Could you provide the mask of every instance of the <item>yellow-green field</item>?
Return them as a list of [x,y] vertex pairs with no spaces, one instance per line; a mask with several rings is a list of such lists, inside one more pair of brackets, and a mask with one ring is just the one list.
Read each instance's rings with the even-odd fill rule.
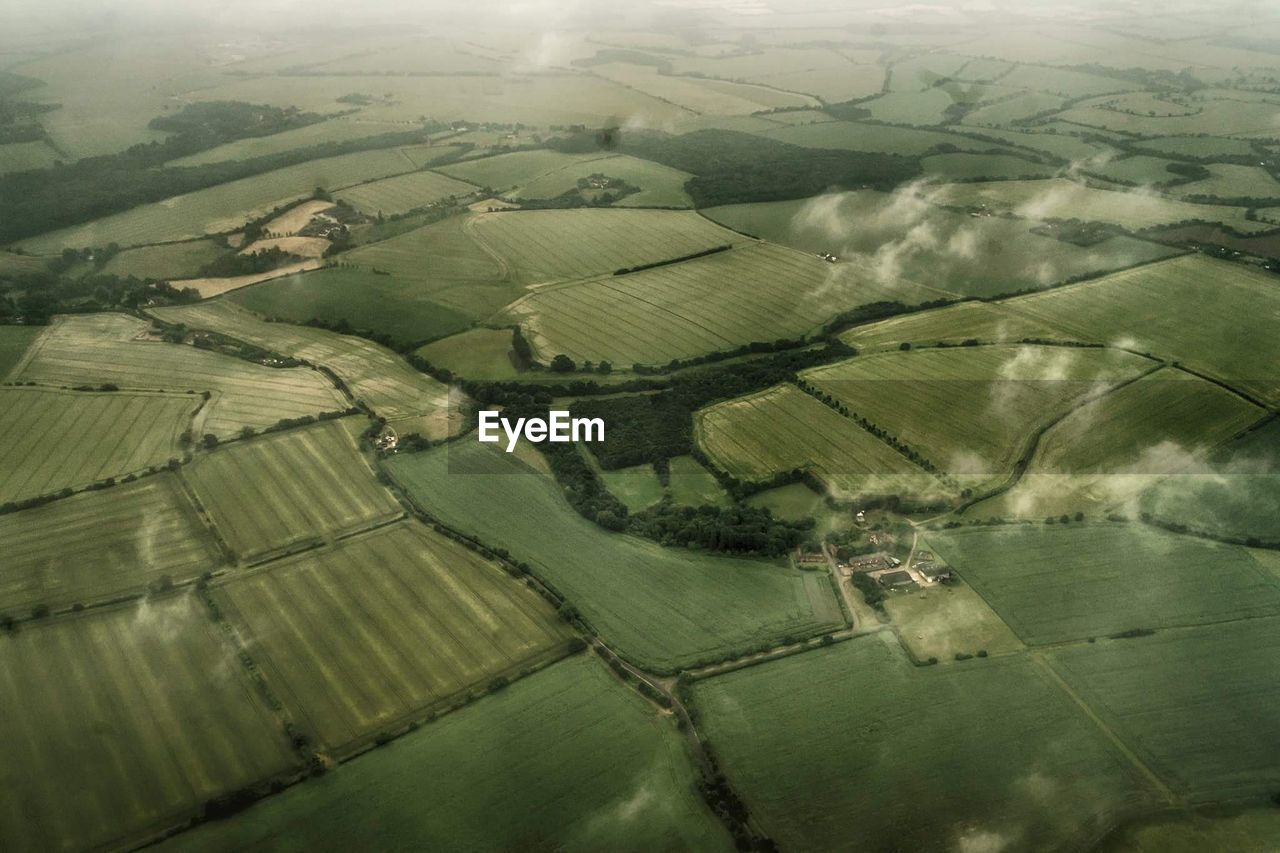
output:
[[449,198],[467,196],[477,190],[473,185],[430,171],[419,171],[356,185],[335,194],[335,198],[348,202],[359,211],[375,216],[380,214],[388,216],[427,206]]

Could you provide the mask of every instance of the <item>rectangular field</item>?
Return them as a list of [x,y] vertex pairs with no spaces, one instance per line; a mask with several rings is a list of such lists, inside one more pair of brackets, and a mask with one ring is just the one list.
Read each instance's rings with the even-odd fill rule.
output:
[[284,419],[344,410],[351,405],[331,381],[317,371],[302,367],[281,369],[187,346],[140,338],[148,331],[147,322],[125,314],[60,315],[30,347],[23,361],[14,369],[11,379],[69,386],[112,384],[125,389],[163,389],[173,392],[211,392],[195,431],[227,438],[238,434],[243,427],[264,428]]
[[0,327],[0,381],[4,380],[13,367],[20,362],[29,345],[40,335],[44,328],[37,326],[13,326],[5,325]]
[[1044,644],[1106,636],[1136,629],[1160,629],[1280,614],[1280,584],[1263,569],[1246,549],[1140,526],[1100,524],[1064,524],[981,528],[929,533],[928,542],[959,573],[1028,644]]
[[107,478],[135,473],[181,455],[180,435],[190,426],[201,399],[184,395],[111,392],[81,392],[49,389],[0,387],[0,434],[7,437],[0,450],[0,503],[54,493],[66,488],[79,488]]
[[1280,672],[1280,619],[1256,619],[1204,628],[1160,632],[1157,636],[1064,648],[1050,653],[1053,664],[1098,713],[1176,792],[1192,801],[1231,800],[1273,794],[1280,781]]
[[234,553],[242,560],[252,561],[308,541],[320,541],[394,519],[404,512],[389,492],[379,484],[352,437],[352,430],[364,425],[361,419],[355,428],[337,420],[244,441],[197,457],[182,473]]
[[712,462],[737,479],[756,482],[798,468],[811,469],[836,495],[887,494],[936,494],[943,488],[933,477],[855,422],[790,384],[782,384],[761,392],[713,405],[695,413],[695,438]]
[[641,665],[661,671],[727,656],[776,641],[783,636],[814,634],[841,624],[842,617],[826,574],[797,571],[772,562],[714,556],[664,548],[652,542],[605,531],[569,508],[556,483],[509,455],[468,440],[421,453],[396,455],[387,461],[387,469],[426,511],[453,527],[532,564],[536,573],[554,586],[620,652]]
[[182,823],[197,814],[207,801],[294,768],[297,763],[281,728],[261,701],[234,652],[194,596],[183,596],[100,610],[31,625],[0,637],[0,692],[11,698],[0,718],[0,747],[5,757],[6,796],[0,802],[0,846],[9,851],[43,851],[59,849],[133,848],[152,832]]
[[249,641],[270,682],[288,707],[298,712],[324,747],[340,751],[462,692],[563,653],[568,632],[545,600],[480,556],[414,522],[405,522],[296,557],[222,584],[214,594],[226,616]]
[[353,186],[335,194],[336,198],[348,202],[358,210],[370,215],[392,215],[423,207],[448,198],[467,196],[476,191],[476,186],[432,171],[419,171]]
[[[694,683],[694,704],[724,773],[761,827],[784,850],[846,850],[855,836],[859,850],[984,850],[996,839],[1010,838],[1015,850],[1073,849],[1105,829],[1123,808],[1151,801],[1133,773],[1093,723],[1029,658],[1019,655],[926,667],[912,667],[888,631]],[[920,786],[923,779],[947,793],[924,806]]]
[[150,582],[163,580],[184,581],[216,568],[224,561],[215,542],[175,476],[165,473],[103,491],[83,493],[40,507],[0,516],[0,538],[5,554],[5,572],[0,578],[0,613],[24,617],[41,604],[56,611],[74,604],[86,604],[124,594],[144,592]]
[[602,174],[639,188],[639,192],[627,194],[614,203],[614,207],[691,207],[692,203],[683,187],[693,175],[664,165],[626,155],[615,155],[587,160],[581,160],[522,183],[512,194],[515,199],[534,199],[553,198],[576,188],[578,180],[594,174]]
[[610,156],[608,152],[594,152],[582,154],[567,154],[545,149],[537,149],[476,158],[444,165],[437,170],[444,174],[477,186],[486,187],[497,192],[506,192],[544,177]]

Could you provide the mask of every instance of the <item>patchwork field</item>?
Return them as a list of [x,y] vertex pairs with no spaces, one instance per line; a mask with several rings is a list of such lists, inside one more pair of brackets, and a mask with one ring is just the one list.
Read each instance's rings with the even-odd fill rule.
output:
[[712,462],[739,480],[758,481],[799,468],[811,469],[835,494],[847,497],[864,494],[935,494],[943,488],[935,479],[886,443],[793,385],[783,384],[752,395],[713,405],[695,414],[695,439]]
[[546,149],[537,149],[477,158],[440,166],[439,172],[474,185],[506,193],[542,179],[552,179],[560,173],[576,169],[611,156],[606,152],[594,152],[583,154],[566,154]]
[[[888,631],[695,683],[695,706],[725,774],[763,829],[782,847],[797,849],[843,849],[854,835],[866,849],[980,850],[1001,842],[1028,849],[1055,849],[1084,844],[1106,827],[1122,809],[1149,801],[1149,796],[1094,723],[1027,658],[1016,656],[921,668],[910,665]],[[918,797],[920,779],[930,779],[949,793],[928,808],[921,808]]]
[[180,392],[211,391],[211,398],[204,406],[196,432],[226,438],[233,436],[246,426],[258,429],[276,424],[279,420],[347,409],[349,402],[322,374],[307,368],[279,369],[189,346],[137,339],[148,330],[148,323],[124,313],[58,316],[30,348],[23,363],[18,365],[9,379],[72,386],[110,383],[126,389],[163,389]]
[[1135,377],[1155,365],[1147,359],[1119,350],[1022,345],[969,347],[877,353],[803,371],[801,379],[919,452],[937,468],[969,486],[978,487],[1008,477],[1036,431],[1087,398],[1102,393],[1112,384]]
[[725,657],[787,636],[817,633],[839,624],[842,617],[826,575],[793,570],[774,563],[669,550],[648,541],[607,532],[577,515],[566,503],[557,484],[510,456],[471,441],[421,453],[396,455],[385,467],[424,509],[447,524],[530,563],[618,650],[639,664],[659,671]]
[[[339,542],[222,584],[214,594],[225,615],[250,642],[270,684],[288,708],[295,709],[324,747],[339,752],[458,694],[564,653],[567,631],[545,600],[475,553],[411,521]],[[343,642],[333,642],[337,625]]]
[[625,155],[615,155],[579,160],[521,183],[511,195],[515,200],[553,198],[576,188],[578,180],[596,174],[623,180],[631,186],[639,187],[640,191],[626,195],[614,204],[618,207],[692,207],[692,202],[682,187],[692,176],[688,173],[652,162]]
[[112,257],[103,267],[103,273],[124,277],[133,276],[142,279],[152,278],[164,280],[197,277],[201,269],[224,252],[210,240],[196,240],[142,247],[124,251]]
[[58,610],[77,604],[88,604],[146,590],[150,582],[186,581],[218,567],[223,561],[213,537],[201,522],[175,475],[159,474],[101,492],[86,492],[33,509],[0,516],[0,542],[4,542],[6,572],[0,580],[0,612],[25,617],[38,605]]
[[1099,524],[1065,524],[979,528],[929,533],[928,540],[938,554],[960,574],[1028,644],[1044,644],[1106,636],[1132,630],[1198,625],[1280,614],[1280,584],[1262,568],[1246,549],[1139,526]]
[[0,380],[4,379],[7,375],[22,359],[28,347],[43,331],[43,327],[35,326],[6,326],[0,326]]
[[885,611],[898,629],[900,638],[918,661],[926,661],[931,657],[941,661],[953,660],[956,654],[976,655],[980,650],[995,654],[1019,650],[1025,647],[1009,627],[971,587],[957,579],[948,583],[887,596],[884,602]]
[[432,171],[419,171],[356,185],[335,194],[336,198],[347,202],[360,211],[373,216],[399,214],[451,198],[471,195],[477,189],[472,185]]
[[54,493],[66,488],[79,488],[110,477],[118,477],[164,463],[183,453],[179,438],[189,426],[202,401],[189,396],[111,392],[81,392],[49,389],[0,387],[0,434],[11,437],[0,449],[0,503]]
[[1042,178],[1054,175],[1059,169],[1054,165],[1034,162],[1028,159],[1010,154],[949,153],[927,156],[921,162],[926,174],[943,181],[968,181]]
[[992,143],[960,135],[940,131],[888,125],[837,121],[766,129],[760,135],[799,146],[812,148],[837,149],[904,155],[922,155],[944,145],[951,145],[963,151],[987,151],[993,147]]
[[297,762],[280,727],[260,701],[235,655],[197,600],[184,596],[101,610],[30,626],[0,638],[0,691],[23,700],[11,703],[0,719],[0,740],[6,759],[0,774],[9,793],[0,809],[0,846],[14,851],[136,846],[150,832],[184,822],[212,799],[293,768]]
[[683,109],[694,115],[748,115],[765,109],[800,106],[818,106],[818,102],[810,96],[758,86],[718,80],[700,79],[659,74],[656,68],[622,63],[609,63],[591,68],[595,74]]
[[590,656],[573,657],[336,769],[227,820],[204,825],[160,848],[164,850],[217,851],[299,845],[310,846],[510,849],[534,846],[571,850],[731,850],[728,834],[698,799],[691,763],[673,726],[626,689]]
[[442,438],[456,431],[460,420],[459,403],[451,402],[449,389],[430,377],[415,370],[393,352],[365,339],[319,329],[283,323],[269,323],[225,299],[193,305],[153,309],[153,315],[164,321],[212,331],[327,368],[344,381],[355,400],[364,402],[402,434],[416,432],[430,439]]
[[385,133],[402,132],[406,129],[402,123],[369,121],[364,119],[341,117],[266,136],[242,139],[175,160],[166,165],[174,167],[193,166],[236,160],[247,160],[322,144],[360,139]]
[[1270,794],[1280,782],[1278,742],[1280,728],[1280,684],[1277,680],[1277,653],[1280,649],[1280,627],[1275,619],[1250,619],[1209,628],[1161,632],[1154,637],[1076,646],[1052,652],[1052,663],[1109,725],[1180,794],[1194,802],[1214,799],[1229,800]]
[[840,339],[861,351],[897,350],[903,342],[918,346],[942,343],[958,345],[968,340],[975,340],[985,344],[1007,344],[1025,339],[1068,340],[1072,337],[1043,322],[1014,311],[1000,303],[966,301],[922,312],[912,313],[854,327],[841,334]]
[[355,419],[354,425],[340,420],[268,435],[242,442],[197,457],[182,473],[237,557],[250,562],[306,542],[318,542],[396,518],[403,513],[398,503],[378,482],[351,435],[365,425],[363,420]]
[[432,364],[449,370],[457,375],[480,380],[515,379],[522,376],[513,363],[513,336],[511,330],[501,329],[475,328],[428,344],[415,351],[417,355],[428,360]]

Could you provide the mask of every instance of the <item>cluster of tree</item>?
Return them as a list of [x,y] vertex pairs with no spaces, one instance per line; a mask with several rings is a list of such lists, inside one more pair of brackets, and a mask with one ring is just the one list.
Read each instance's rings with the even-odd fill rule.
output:
[[203,150],[237,139],[265,136],[301,127],[324,120],[327,116],[299,111],[296,107],[279,107],[234,101],[191,102],[174,114],[156,117],[149,122],[149,128],[173,134],[165,144],[196,150]]
[[200,275],[210,277],[230,277],[252,275],[270,271],[285,265],[302,260],[300,256],[283,250],[275,245],[270,248],[246,254],[234,253],[222,255],[200,268]]
[[94,312],[125,309],[132,310],[144,305],[182,304],[200,300],[199,293],[189,288],[177,289],[166,283],[95,273],[76,278],[46,272],[0,273],[0,323],[21,322],[30,325],[44,325],[53,314]]
[[615,270],[613,274],[617,276],[674,264],[722,252],[731,248],[730,244],[723,244],[682,256],[652,262]]

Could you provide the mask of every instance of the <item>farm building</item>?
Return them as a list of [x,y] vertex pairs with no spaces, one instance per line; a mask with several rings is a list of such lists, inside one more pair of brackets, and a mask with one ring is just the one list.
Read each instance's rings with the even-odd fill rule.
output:
[[931,583],[948,582],[953,579],[953,574],[949,566],[928,563],[917,567],[920,574],[925,580]]
[[883,573],[877,576],[877,580],[882,586],[889,587],[901,587],[910,585],[915,582],[910,573],[904,570],[897,570]]

